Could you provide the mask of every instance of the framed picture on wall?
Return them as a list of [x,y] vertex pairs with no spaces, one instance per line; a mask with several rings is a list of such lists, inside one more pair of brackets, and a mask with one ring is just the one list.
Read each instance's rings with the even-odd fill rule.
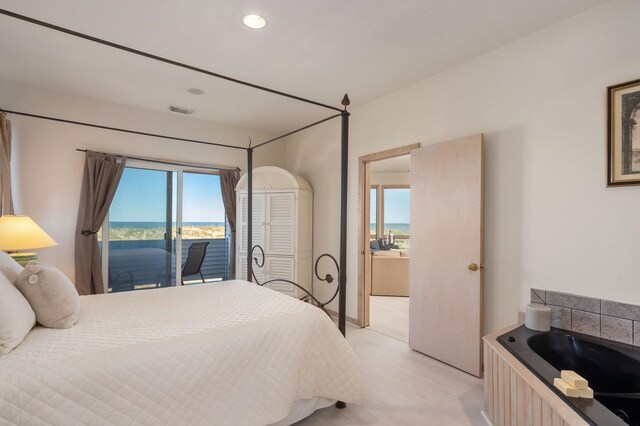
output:
[[608,87],[608,186],[629,185],[640,185],[640,79]]

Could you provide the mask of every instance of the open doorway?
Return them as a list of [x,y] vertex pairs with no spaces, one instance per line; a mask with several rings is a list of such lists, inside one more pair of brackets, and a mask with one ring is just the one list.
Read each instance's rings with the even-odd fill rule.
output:
[[361,247],[359,318],[360,325],[407,343],[409,336],[409,266],[411,238],[410,226],[410,151],[420,146],[417,144],[405,147],[361,157],[360,162],[362,192]]
[[410,242],[410,154],[398,157],[371,162],[370,242],[371,265],[370,320],[369,327],[373,330],[407,343],[409,335],[409,266]]
[[[410,195],[409,249],[405,254],[409,264],[409,347],[476,376],[481,376],[482,368],[483,225],[483,134],[478,134],[422,147],[415,145],[360,157],[360,179],[361,219],[359,295],[359,325],[380,329],[376,319],[377,290],[375,280],[386,273],[390,275],[386,283],[397,287],[401,281],[399,272],[390,266],[378,268],[381,275],[377,276],[375,246],[393,243],[386,251],[401,251],[399,243],[403,238],[390,238],[394,231],[403,234],[393,219],[381,217],[377,211],[375,225],[371,226],[372,201],[377,210],[386,209],[384,185],[377,185],[376,192],[372,192],[372,183],[376,183],[376,163],[382,160],[410,155],[409,191]],[[382,253],[382,259],[386,259],[387,253]],[[372,239],[372,228],[376,233]]]

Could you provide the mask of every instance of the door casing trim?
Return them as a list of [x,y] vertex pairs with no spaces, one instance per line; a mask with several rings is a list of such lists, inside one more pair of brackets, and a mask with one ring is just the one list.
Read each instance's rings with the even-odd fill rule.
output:
[[[358,164],[359,173],[358,184],[358,220],[359,224],[358,229],[358,300],[357,325],[361,327],[366,327],[369,323],[370,268],[369,235],[369,223],[368,223],[370,207],[370,164],[371,162],[389,159],[409,154],[414,150],[421,147],[420,142],[408,145],[390,149],[369,154],[359,157]],[[366,268],[368,262],[369,268]]]

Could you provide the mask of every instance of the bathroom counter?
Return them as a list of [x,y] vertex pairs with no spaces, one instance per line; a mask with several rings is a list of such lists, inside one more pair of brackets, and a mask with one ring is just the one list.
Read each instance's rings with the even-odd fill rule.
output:
[[522,325],[520,323],[484,336],[484,388],[485,410],[487,416],[494,426],[510,425],[559,426],[585,426],[589,424],[546,385],[495,339],[501,335]]

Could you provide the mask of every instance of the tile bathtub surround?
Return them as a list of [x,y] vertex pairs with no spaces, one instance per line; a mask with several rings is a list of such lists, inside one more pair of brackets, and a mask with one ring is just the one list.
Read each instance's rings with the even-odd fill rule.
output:
[[551,291],[546,291],[546,304],[551,305],[571,308],[572,309],[594,313],[601,313],[601,300],[594,298],[580,296],[566,293],[562,293]]
[[551,323],[552,327],[570,330],[577,332],[618,342],[640,346],[640,305],[636,305],[583,296],[572,294],[532,288],[530,295],[531,303],[540,303],[545,304],[551,308]]
[[627,344],[633,344],[633,321],[626,319],[602,315],[601,318],[601,332],[602,336],[607,336],[608,339]]
[[640,306],[624,303],[605,300],[602,300],[602,314],[620,318],[623,318],[636,321],[640,321]]
[[530,297],[531,303],[534,303],[545,304],[546,293],[544,290],[532,289],[530,291],[531,296]]
[[597,337],[601,337],[600,316],[601,315],[577,310],[571,310],[571,329],[576,332]]
[[551,312],[551,326],[558,328],[571,330],[571,309],[562,307],[553,306],[549,305]]

